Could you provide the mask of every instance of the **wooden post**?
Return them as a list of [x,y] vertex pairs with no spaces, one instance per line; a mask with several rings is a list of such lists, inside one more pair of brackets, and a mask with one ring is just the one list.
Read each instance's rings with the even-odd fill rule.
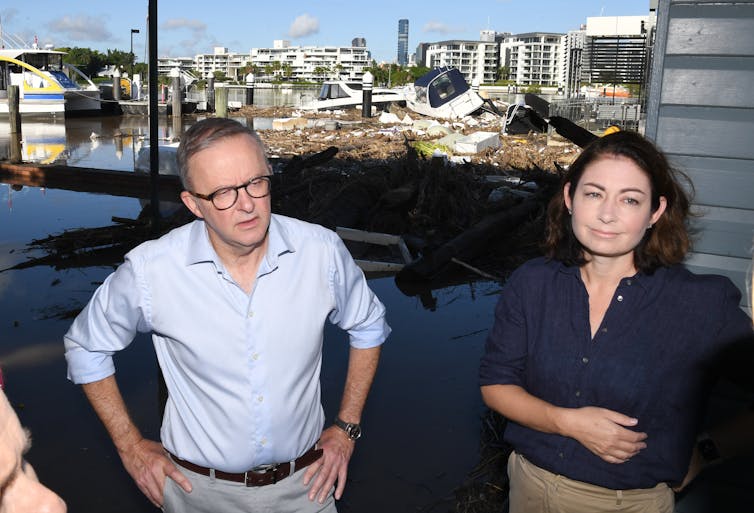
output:
[[181,100],[180,73],[178,68],[171,68],[170,75],[171,79],[172,97],[172,115],[180,117],[182,113],[181,108],[182,103]]
[[113,73],[113,98],[116,102],[121,100],[121,75],[120,71],[116,68]]
[[246,105],[251,106],[254,104],[254,97],[255,77],[253,73],[248,73],[245,78],[246,86],[247,86],[246,93]]
[[215,106],[216,116],[219,117],[226,118],[228,110],[228,88],[223,85],[225,84],[218,84],[218,87],[215,88]]
[[8,86],[8,100],[9,110],[10,132],[12,134],[18,134],[20,138],[21,130],[20,97],[20,93],[19,86],[15,85]]
[[211,76],[207,78],[206,92],[207,96],[207,112],[215,112],[215,95],[214,82],[214,78],[215,77]]
[[368,70],[363,76],[362,81],[363,82],[362,91],[363,95],[362,100],[362,118],[371,118],[372,98],[373,76]]

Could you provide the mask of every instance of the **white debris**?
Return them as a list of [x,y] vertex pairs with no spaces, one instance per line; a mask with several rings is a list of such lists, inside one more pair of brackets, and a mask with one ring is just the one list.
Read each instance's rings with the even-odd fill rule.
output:
[[382,112],[379,118],[379,122],[385,124],[398,124],[402,122],[395,113]]
[[454,150],[458,153],[478,153],[487,148],[499,148],[501,144],[500,137],[497,132],[476,132],[458,139],[455,143]]
[[438,137],[448,135],[452,133],[451,129],[445,126],[437,124],[439,125],[434,125],[429,127],[426,131],[428,135],[434,137]]

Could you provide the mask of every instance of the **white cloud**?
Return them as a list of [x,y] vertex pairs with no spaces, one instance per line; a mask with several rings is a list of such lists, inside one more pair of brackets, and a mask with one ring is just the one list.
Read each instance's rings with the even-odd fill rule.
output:
[[80,15],[76,16],[64,16],[47,24],[48,29],[55,35],[60,35],[71,41],[91,41],[98,42],[107,41],[112,38],[112,34],[106,27],[106,21],[104,16],[100,16],[94,17],[86,15]]
[[197,20],[182,18],[173,18],[164,22],[161,28],[165,30],[172,30],[187,29],[196,32],[205,32],[207,27],[204,22]]
[[442,22],[434,21],[428,21],[424,26],[422,30],[425,32],[448,34],[462,32],[466,29],[460,27],[456,27],[450,26]]
[[316,18],[305,13],[296,18],[291,25],[288,34],[291,38],[299,38],[308,36],[319,32],[319,20]]
[[11,23],[18,14],[19,13],[18,9],[14,8],[5,8],[0,10],[0,22],[7,24]]

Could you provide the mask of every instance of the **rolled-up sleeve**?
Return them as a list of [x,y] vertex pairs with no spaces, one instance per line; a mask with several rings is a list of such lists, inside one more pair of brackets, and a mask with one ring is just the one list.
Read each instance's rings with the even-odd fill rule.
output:
[[112,355],[130,344],[138,331],[146,331],[146,323],[143,308],[144,290],[137,277],[133,263],[127,259],[95,292],[90,301],[77,317],[64,337],[65,355],[68,366],[68,379],[77,384],[89,383],[103,379],[113,374],[115,370]]
[[332,311],[329,317],[330,321],[349,333],[350,346],[363,349],[379,346],[385,341],[391,331],[385,317],[386,313],[385,307],[370,288],[361,270],[356,264],[342,241],[336,236],[333,258],[333,267],[330,279],[330,285],[335,301],[336,308]]
[[486,341],[484,354],[481,360],[480,369],[480,385],[509,384],[524,386],[528,346],[527,330],[522,293],[524,285],[518,273],[514,273],[503,289],[495,309],[494,323]]

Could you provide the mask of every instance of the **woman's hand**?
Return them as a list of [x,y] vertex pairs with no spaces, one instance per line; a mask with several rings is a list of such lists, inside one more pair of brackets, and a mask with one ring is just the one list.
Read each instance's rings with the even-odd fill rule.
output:
[[564,434],[575,439],[593,453],[609,463],[624,463],[637,454],[648,445],[643,441],[647,438],[646,433],[633,431],[629,428],[637,425],[638,420],[608,409],[595,407],[584,407],[569,410],[564,414],[565,426]]

